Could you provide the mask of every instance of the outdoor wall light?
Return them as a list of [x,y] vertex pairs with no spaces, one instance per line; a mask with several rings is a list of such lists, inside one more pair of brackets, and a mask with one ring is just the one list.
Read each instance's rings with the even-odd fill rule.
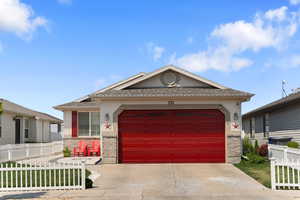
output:
[[105,121],[109,121],[110,119],[110,117],[108,113],[106,113],[105,116]]
[[234,115],[234,121],[238,121],[239,117],[238,113],[235,112]]

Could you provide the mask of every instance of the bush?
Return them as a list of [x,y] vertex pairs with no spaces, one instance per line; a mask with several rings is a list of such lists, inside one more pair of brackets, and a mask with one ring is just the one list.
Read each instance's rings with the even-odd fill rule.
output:
[[85,174],[86,178],[85,183],[85,187],[88,188],[92,188],[93,186],[93,181],[89,178],[88,178],[91,174],[91,172],[90,171],[86,169]]
[[265,157],[268,155],[268,145],[267,144],[263,144],[259,147],[258,151],[259,155]]
[[256,140],[255,139],[254,152],[254,153],[258,154],[260,153],[258,153],[259,149],[258,141]]
[[298,148],[299,146],[299,144],[297,142],[293,141],[289,141],[287,144],[288,147],[293,148]]
[[243,154],[245,155],[249,153],[252,153],[254,150],[254,148],[249,138],[248,137],[244,137],[243,142]]
[[85,187],[88,188],[92,188],[93,186],[93,181],[91,179],[87,178],[86,177],[85,183]]
[[71,156],[71,152],[68,147],[64,147],[66,148],[63,150],[64,157],[70,157]]
[[248,158],[250,163],[259,164],[263,163],[265,162],[265,158],[261,156],[254,153],[249,153],[246,155]]

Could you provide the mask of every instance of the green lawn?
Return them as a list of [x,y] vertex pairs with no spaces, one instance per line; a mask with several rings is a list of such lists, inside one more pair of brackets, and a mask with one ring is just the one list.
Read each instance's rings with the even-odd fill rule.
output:
[[234,164],[234,166],[235,166],[245,173],[253,178],[265,186],[269,188],[271,188],[270,168],[270,162],[268,161],[258,164],[252,163],[248,161],[243,160],[238,164]]
[[[49,169],[50,170],[35,170],[1,171],[0,172],[0,187],[4,188],[7,187],[32,187],[63,186],[76,186],[80,185],[82,180],[81,175],[81,169],[72,169],[68,170],[58,169],[53,170]],[[16,167],[21,167],[21,165],[14,162],[8,162],[3,165],[8,168]],[[86,170],[86,177],[90,176],[90,171]],[[22,165],[23,168],[31,165],[23,164]],[[30,177],[33,177],[31,182]],[[2,181],[3,185],[1,185]]]

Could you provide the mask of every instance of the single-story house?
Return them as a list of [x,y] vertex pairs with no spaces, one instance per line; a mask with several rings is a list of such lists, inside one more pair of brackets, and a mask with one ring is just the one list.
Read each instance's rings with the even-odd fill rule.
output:
[[[56,124],[59,130],[62,120],[52,116],[45,113],[35,111],[24,107],[4,99],[0,99],[0,145],[10,144],[31,143],[38,143],[49,142],[53,139],[52,134],[58,134],[56,133],[51,133],[50,128],[51,124]],[[57,131],[60,132],[60,130]]]
[[292,140],[300,142],[300,91],[291,94],[285,97],[265,105],[249,112],[244,114],[242,117],[243,121],[243,130],[246,136],[254,140],[258,140],[259,144],[267,143],[269,137],[283,138],[284,137],[292,137]]
[[84,97],[68,103],[53,107],[64,112],[64,131],[63,136],[65,145],[72,149],[79,140],[101,140],[101,156],[104,163],[187,163],[200,162],[211,163],[217,162],[224,163],[235,163],[240,161],[241,151],[241,103],[250,100],[252,94],[232,89],[206,79],[174,66],[166,66],[150,73],[141,73],[102,89]]

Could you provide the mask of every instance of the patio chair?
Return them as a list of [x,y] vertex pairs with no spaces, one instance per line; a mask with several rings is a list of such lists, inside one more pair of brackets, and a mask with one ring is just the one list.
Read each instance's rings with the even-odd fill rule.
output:
[[77,145],[79,146],[73,148],[73,155],[76,156],[81,156],[79,155],[87,156],[87,145],[85,141],[80,140]]
[[94,140],[92,141],[92,145],[89,149],[88,147],[88,156],[90,156],[94,154],[97,154],[95,155],[100,156],[100,144],[99,140]]

